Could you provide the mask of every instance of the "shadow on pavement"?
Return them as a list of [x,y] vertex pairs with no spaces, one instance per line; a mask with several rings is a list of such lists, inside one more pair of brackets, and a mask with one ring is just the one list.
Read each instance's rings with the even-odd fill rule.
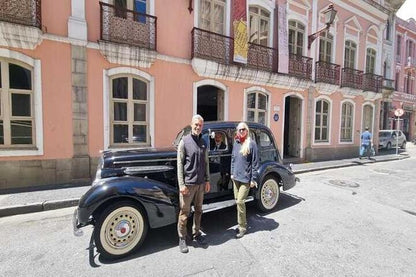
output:
[[[172,248],[178,248],[177,224],[173,224],[168,226],[156,229],[149,229],[145,240],[143,244],[136,253],[122,259],[114,260],[108,260],[104,259],[97,253],[94,244],[90,242],[89,252],[90,256],[90,263],[91,267],[99,267],[95,260],[98,254],[98,261],[103,264],[110,264],[117,263],[137,258],[155,253]],[[235,238],[237,223],[236,207],[232,206],[224,209],[204,214],[202,215],[201,229],[206,235],[206,239],[208,243],[208,247],[215,245],[219,245]],[[247,217],[248,229],[247,236],[256,232],[263,231],[269,231],[277,229],[280,224],[273,219],[265,217],[265,216],[293,206],[305,200],[289,193],[281,193],[277,208],[268,213],[259,213],[254,202],[247,203]],[[188,232],[190,235],[191,231],[193,217],[188,220]],[[189,243],[189,247],[193,247],[193,243]]]

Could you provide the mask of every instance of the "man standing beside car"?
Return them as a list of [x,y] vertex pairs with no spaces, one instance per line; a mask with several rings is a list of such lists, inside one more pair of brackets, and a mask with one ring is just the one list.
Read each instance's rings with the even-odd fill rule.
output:
[[366,125],[365,130],[366,131],[361,134],[361,142],[360,153],[359,158],[361,159],[364,154],[364,150],[366,152],[368,160],[369,158],[370,160],[371,150],[372,138],[372,134],[368,131],[369,129]]
[[199,114],[192,116],[191,127],[191,133],[183,137],[179,144],[177,154],[177,161],[178,181],[180,193],[179,194],[180,209],[178,221],[178,226],[179,244],[180,252],[185,253],[189,251],[186,243],[187,231],[187,222],[192,201],[194,205],[194,217],[192,238],[199,246],[206,246],[207,244],[200,231],[200,225],[201,221],[204,192],[209,192],[210,188],[208,155],[207,146],[201,135],[204,120]]

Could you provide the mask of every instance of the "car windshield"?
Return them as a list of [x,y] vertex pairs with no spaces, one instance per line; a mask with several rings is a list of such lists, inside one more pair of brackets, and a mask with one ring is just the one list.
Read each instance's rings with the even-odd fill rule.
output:
[[380,132],[379,135],[379,137],[390,137],[391,135],[391,133],[389,132]]
[[179,143],[183,136],[185,136],[190,133],[191,133],[191,126],[189,125],[187,126],[180,131],[177,135],[173,143],[173,144],[176,148],[179,144]]

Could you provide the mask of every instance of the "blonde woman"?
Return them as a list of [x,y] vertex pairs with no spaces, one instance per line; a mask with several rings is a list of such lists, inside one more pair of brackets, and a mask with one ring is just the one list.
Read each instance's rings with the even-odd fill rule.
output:
[[237,131],[233,146],[231,164],[231,178],[233,182],[234,197],[237,205],[237,212],[238,230],[236,238],[242,238],[247,231],[246,209],[245,201],[249,193],[250,187],[257,187],[256,181],[258,177],[258,159],[257,146],[254,140],[250,138],[248,125],[244,122],[240,122],[237,127]]

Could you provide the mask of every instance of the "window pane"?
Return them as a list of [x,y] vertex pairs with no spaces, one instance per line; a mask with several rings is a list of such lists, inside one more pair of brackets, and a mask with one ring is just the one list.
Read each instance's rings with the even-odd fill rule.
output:
[[114,103],[114,120],[117,121],[127,121],[127,103]]
[[0,120],[0,144],[4,144],[4,133],[3,126],[3,122],[4,121]]
[[265,125],[266,123],[265,112],[259,112],[258,115],[258,123],[264,124]]
[[1,62],[0,64],[0,89],[2,86],[2,80],[1,75],[2,77],[1,70]]
[[315,140],[320,140],[321,139],[320,134],[320,128],[316,127],[315,130]]
[[251,122],[255,122],[254,121],[255,114],[254,111],[248,111],[247,114],[247,121]]
[[134,104],[134,121],[146,121],[146,104]]
[[32,144],[32,122],[30,121],[19,121],[15,120],[17,121],[11,121],[11,143],[14,144]]
[[261,109],[266,110],[267,97],[266,96],[262,94],[258,94],[258,108]]
[[262,132],[261,131],[259,138],[260,142],[260,146],[265,147],[270,146],[272,144],[270,138],[266,133]]
[[133,142],[146,142],[147,140],[147,129],[145,125],[134,125],[133,128]]
[[113,79],[113,98],[127,99],[128,95],[128,81],[127,77],[121,77],[123,78],[119,78]]
[[322,128],[322,139],[320,140],[327,140],[327,128]]
[[115,124],[113,128],[114,131],[113,136],[114,143],[128,143],[128,125],[125,125]]
[[323,113],[328,113],[328,106],[329,106],[327,102],[323,101]]
[[317,103],[316,101],[316,112],[321,112],[321,105],[322,101],[318,101]]
[[320,114],[316,114],[315,123],[315,124],[317,127],[321,126],[321,115]]
[[133,78],[133,99],[138,100],[147,100],[147,84],[144,82],[140,80],[136,79]]
[[13,92],[12,97],[12,116],[31,116],[31,96],[28,94],[14,94]]
[[15,89],[26,89],[31,90],[32,86],[31,85],[31,72],[27,69],[17,65],[9,63],[9,74],[10,88]]
[[322,126],[328,126],[328,119],[327,115],[323,115],[322,118]]
[[247,107],[250,108],[255,108],[255,100],[256,94],[254,93],[250,93],[249,95],[248,93],[247,102]]

